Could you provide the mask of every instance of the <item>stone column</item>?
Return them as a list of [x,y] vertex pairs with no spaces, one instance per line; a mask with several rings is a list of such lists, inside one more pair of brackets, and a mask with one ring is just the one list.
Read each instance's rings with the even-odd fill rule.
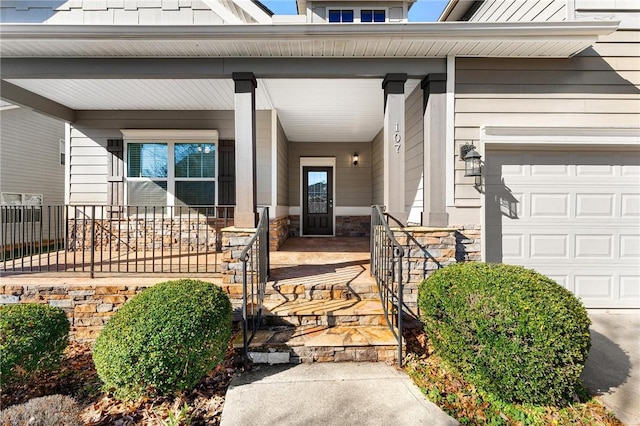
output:
[[236,203],[234,215],[234,223],[236,227],[245,228],[254,228],[257,224],[256,203],[257,205],[256,184],[256,126],[255,93],[257,82],[253,73],[247,72],[234,72],[232,76],[235,83],[235,144],[236,156],[235,160],[236,168]]
[[422,81],[423,97],[424,129],[424,146],[423,174],[424,178],[423,193],[424,201],[422,217],[422,225],[439,227],[448,225],[448,214],[446,210],[446,155],[446,74],[430,74]]
[[388,213],[404,223],[407,218],[405,203],[405,105],[404,86],[407,79],[407,74],[387,74],[384,79],[382,85],[384,92],[384,127],[383,132],[384,138],[383,153],[384,181],[383,200]]

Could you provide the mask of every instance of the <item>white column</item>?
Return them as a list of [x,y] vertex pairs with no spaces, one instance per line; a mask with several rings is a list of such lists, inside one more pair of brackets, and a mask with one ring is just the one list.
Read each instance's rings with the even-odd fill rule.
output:
[[422,225],[439,227],[448,225],[448,215],[446,211],[446,80],[446,74],[430,74],[422,81],[424,114],[424,153],[423,170],[424,182],[423,189],[424,201],[422,221]]
[[253,228],[257,225],[256,214],[256,132],[255,91],[257,84],[254,74],[249,72],[239,72],[232,75],[235,85],[235,148],[236,156],[235,160],[236,176],[236,203],[234,215],[234,226],[240,228]]
[[385,100],[384,105],[384,127],[383,131],[384,139],[384,182],[383,199],[387,212],[405,224],[408,216],[405,204],[405,103],[404,86],[407,79],[407,74],[386,74],[382,84]]

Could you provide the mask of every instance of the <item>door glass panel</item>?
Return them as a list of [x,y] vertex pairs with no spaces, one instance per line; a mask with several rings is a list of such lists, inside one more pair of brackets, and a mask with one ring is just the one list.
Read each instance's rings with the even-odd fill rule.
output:
[[328,212],[327,193],[327,187],[328,173],[325,171],[309,171],[307,177],[308,177],[307,204],[307,213],[323,214]]

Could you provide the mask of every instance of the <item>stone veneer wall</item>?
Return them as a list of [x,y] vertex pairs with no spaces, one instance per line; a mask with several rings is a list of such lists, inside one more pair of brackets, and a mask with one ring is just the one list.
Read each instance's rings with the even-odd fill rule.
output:
[[[95,236],[94,240],[95,250],[114,251],[141,251],[159,249],[181,251],[196,251],[201,252],[220,250],[221,237],[219,230],[224,227],[233,225],[233,219],[215,218],[201,219],[168,218],[156,219],[130,217],[126,219],[95,219]],[[68,221],[68,250],[82,251],[91,249],[91,220],[77,220],[73,219]]]
[[102,286],[84,285],[58,285],[54,286],[32,285],[0,285],[0,304],[25,303],[39,303],[59,307],[64,310],[71,325],[70,337],[74,340],[83,341],[94,340],[112,315],[129,299],[152,285]]
[[[371,218],[369,214],[364,216],[336,216],[336,222],[335,237],[370,237],[370,228]],[[300,215],[292,215],[288,217],[290,221],[288,233],[290,237],[300,236],[301,223],[300,222]]]
[[470,225],[444,228],[411,227],[403,228],[393,228],[394,234],[397,240],[403,247],[405,251],[405,256],[403,260],[403,279],[404,289],[403,296],[405,304],[416,317],[419,313],[417,303],[419,284],[430,274],[436,270],[457,262],[476,261],[481,261],[481,231],[479,226]]
[[289,218],[286,216],[284,216],[271,220],[269,224],[269,228],[270,250],[277,251],[285,242],[289,236],[289,228],[288,224]]
[[226,228],[222,230],[222,255],[220,268],[222,275],[222,284],[242,284],[242,271],[243,265],[240,259],[241,252],[251,239],[255,233],[255,229]]

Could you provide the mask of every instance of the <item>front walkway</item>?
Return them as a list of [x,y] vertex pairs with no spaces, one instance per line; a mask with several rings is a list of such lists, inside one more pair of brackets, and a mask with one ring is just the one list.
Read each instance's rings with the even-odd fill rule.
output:
[[299,426],[328,425],[342,426],[347,425],[399,425],[454,425],[458,423],[425,398],[405,373],[383,363],[315,363],[311,364],[265,366],[235,376],[227,392],[221,422],[221,426],[250,425],[254,426],[267,425]]

